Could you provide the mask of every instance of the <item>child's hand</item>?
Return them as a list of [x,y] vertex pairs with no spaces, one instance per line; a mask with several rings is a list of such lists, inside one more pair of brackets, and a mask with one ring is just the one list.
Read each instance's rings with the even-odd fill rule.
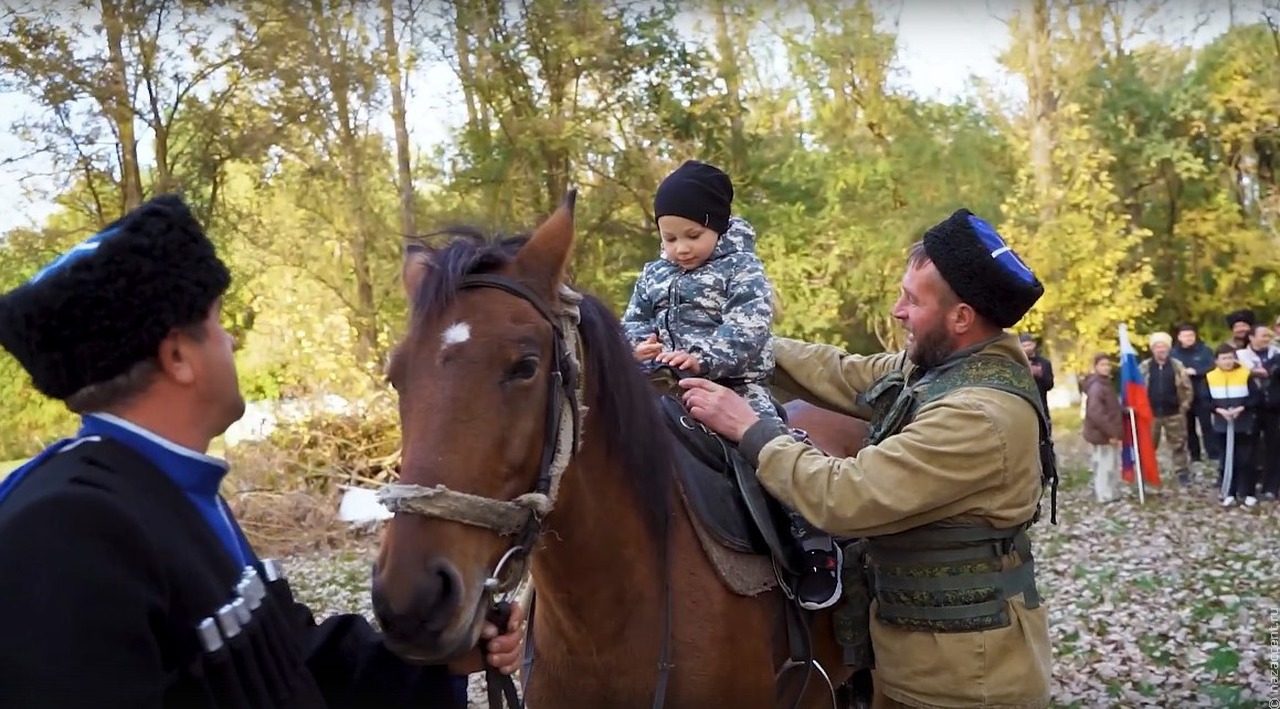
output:
[[661,353],[657,358],[658,361],[666,364],[674,368],[688,371],[694,374],[701,374],[701,369],[700,362],[697,356],[680,350]]
[[651,334],[649,338],[635,347],[635,356],[638,362],[646,362],[656,357],[662,353],[663,349],[662,343],[658,342],[656,334]]

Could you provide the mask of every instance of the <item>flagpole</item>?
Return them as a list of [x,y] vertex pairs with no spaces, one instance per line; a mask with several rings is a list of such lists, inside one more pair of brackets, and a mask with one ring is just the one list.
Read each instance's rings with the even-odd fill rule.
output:
[[1130,432],[1132,439],[1134,465],[1137,487],[1138,496],[1140,505],[1145,505],[1144,485],[1140,451],[1138,445],[1138,432],[1136,419],[1133,407],[1126,407],[1130,422]]

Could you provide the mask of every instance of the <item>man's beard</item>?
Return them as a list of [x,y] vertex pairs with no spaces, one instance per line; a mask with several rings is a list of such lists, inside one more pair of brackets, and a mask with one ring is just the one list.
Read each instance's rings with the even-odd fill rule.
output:
[[929,369],[940,364],[952,354],[953,350],[946,329],[940,326],[936,326],[926,330],[915,332],[907,353],[909,359],[915,364],[923,369]]

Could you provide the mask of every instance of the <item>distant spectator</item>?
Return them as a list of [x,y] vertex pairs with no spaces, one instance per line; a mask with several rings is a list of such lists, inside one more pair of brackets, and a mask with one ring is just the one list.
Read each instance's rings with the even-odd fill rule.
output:
[[1234,447],[1231,462],[1233,473],[1230,488],[1222,498],[1222,505],[1227,508],[1242,500],[1247,507],[1255,507],[1258,501],[1255,495],[1258,471],[1250,465],[1255,437],[1256,414],[1261,398],[1257,382],[1248,369],[1240,366],[1235,349],[1230,343],[1224,343],[1215,350],[1216,368],[1206,375],[1213,408],[1213,425],[1224,453],[1220,469],[1219,483],[1221,484],[1227,462],[1229,422],[1233,422]]
[[1258,384],[1261,394],[1261,401],[1257,417],[1257,428],[1258,440],[1254,448],[1253,466],[1259,469],[1259,478],[1262,489],[1262,500],[1275,500],[1280,492],[1280,347],[1274,343],[1274,333],[1265,325],[1256,325],[1249,337],[1249,346],[1236,352],[1243,368],[1249,369]]
[[1036,341],[1032,335],[1023,332],[1019,338],[1022,349],[1030,361],[1030,370],[1039,390],[1045,410],[1048,411],[1048,393],[1054,386],[1054,375],[1052,366],[1049,360],[1038,354]]
[[1225,318],[1226,323],[1231,332],[1229,341],[1237,351],[1248,346],[1248,335],[1256,323],[1256,317],[1253,311],[1249,309],[1241,309],[1228,314]]
[[1214,354],[1212,348],[1199,339],[1196,327],[1188,323],[1180,323],[1175,329],[1176,342],[1171,351],[1171,356],[1182,364],[1192,384],[1193,394],[1192,406],[1186,415],[1188,453],[1192,463],[1200,463],[1203,458],[1218,459],[1221,453],[1217,448],[1217,440],[1213,433],[1208,389],[1205,383],[1205,374],[1214,367]]
[[1091,467],[1095,497],[1098,502],[1104,504],[1119,500],[1121,495],[1120,476],[1122,439],[1124,435],[1123,411],[1116,387],[1112,379],[1114,363],[1107,354],[1096,354],[1093,359],[1093,372],[1085,378],[1083,388],[1085,395],[1085,410],[1083,426],[1083,437],[1091,446]]
[[1171,357],[1172,337],[1166,333],[1159,332],[1150,336],[1149,345],[1152,356],[1140,363],[1140,371],[1146,383],[1148,396],[1153,413],[1152,434],[1153,443],[1158,450],[1163,438],[1169,451],[1179,482],[1183,485],[1189,485],[1190,479],[1186,415],[1191,409],[1194,396],[1191,382],[1181,362]]

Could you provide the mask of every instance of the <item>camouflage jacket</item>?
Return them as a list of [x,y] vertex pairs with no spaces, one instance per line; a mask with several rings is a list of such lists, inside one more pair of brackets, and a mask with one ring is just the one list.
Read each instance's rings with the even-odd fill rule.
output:
[[706,263],[696,269],[685,271],[679,265],[661,258],[646,264],[635,285],[631,299],[621,319],[624,330],[633,347],[656,332],[665,349],[686,351],[699,356],[703,377],[732,384],[764,381],[773,374],[774,358],[772,347],[773,291],[760,260],[754,253],[756,233],[748,222],[735,215]]

